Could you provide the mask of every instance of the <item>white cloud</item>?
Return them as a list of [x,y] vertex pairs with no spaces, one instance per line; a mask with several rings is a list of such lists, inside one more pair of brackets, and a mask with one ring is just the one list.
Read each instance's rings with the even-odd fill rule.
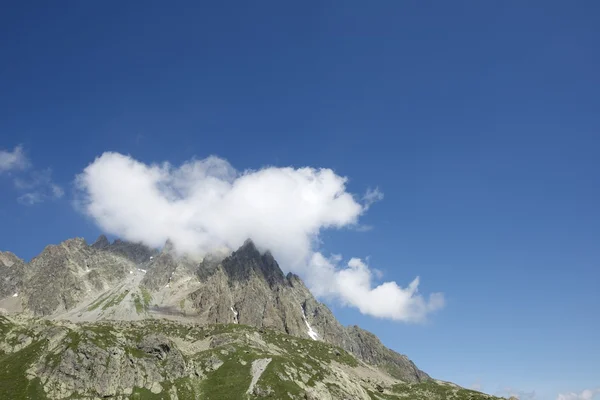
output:
[[427,300],[417,293],[418,277],[405,289],[393,282],[373,286],[373,271],[361,260],[353,257],[345,267],[340,267],[341,257],[325,258],[315,247],[320,243],[319,234],[325,228],[357,227],[359,218],[372,203],[382,199],[383,195],[378,189],[367,191],[360,204],[346,189],[347,179],[337,175],[330,169],[269,167],[254,171],[238,172],[226,161],[217,157],[189,161],[177,168],[168,163],[147,165],[125,155],[107,152],[100,156],[77,176],[76,182],[81,194],[78,204],[104,231],[134,241],[139,241],[158,248],[170,238],[179,252],[203,254],[222,247],[236,249],[249,237],[261,248],[271,250],[284,269],[300,274],[317,295],[332,298],[370,315],[404,321],[422,321],[427,314],[443,307],[443,294],[431,294]]
[[373,204],[376,202],[383,200],[384,196],[384,194],[380,191],[378,187],[374,188],[376,189],[368,189],[363,197],[364,204],[364,208],[367,209]]
[[27,168],[29,164],[29,162],[25,154],[24,154],[22,146],[16,146],[13,151],[0,150],[0,173],[7,172],[13,170],[21,170]]
[[306,280],[308,284],[317,296],[336,299],[343,304],[358,308],[362,313],[377,317],[407,322],[422,322],[428,314],[444,307],[444,296],[440,293],[431,293],[427,299],[418,293],[419,277],[417,277],[405,288],[400,287],[396,282],[384,282],[374,287],[373,276],[377,277],[378,271],[371,268],[362,260],[358,258],[351,258],[343,268],[339,266],[339,258],[333,259],[327,259],[320,252],[316,252],[312,255]]
[[25,154],[21,145],[15,147],[13,151],[0,150],[0,173],[9,172],[13,178],[13,183],[16,189],[23,193],[16,199],[20,204],[31,205],[40,203],[50,198],[61,198],[64,194],[64,190],[52,181],[52,170],[48,168],[44,170],[31,170],[31,162]]
[[17,200],[22,204],[31,205],[39,203],[51,198],[61,198],[64,194],[64,190],[58,185],[53,182],[52,177],[52,170],[48,168],[44,170],[30,172],[26,178],[19,177],[14,179],[14,184],[16,188],[27,192],[20,196]]
[[586,389],[581,392],[577,393],[573,392],[567,393],[562,393],[557,396],[557,400],[591,400],[597,397],[600,393],[600,387],[595,389]]

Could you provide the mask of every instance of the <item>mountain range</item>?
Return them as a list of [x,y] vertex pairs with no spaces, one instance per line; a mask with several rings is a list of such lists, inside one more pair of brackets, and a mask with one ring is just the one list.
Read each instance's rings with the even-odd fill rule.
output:
[[245,399],[249,398],[300,399],[490,399],[494,397],[431,378],[407,357],[384,346],[375,335],[356,326],[342,326],[327,306],[317,301],[297,274],[284,274],[270,251],[261,252],[250,239],[234,252],[220,251],[198,258],[178,254],[169,240],[160,251],[141,244],[117,240],[111,242],[103,235],[90,245],[81,237],[48,246],[28,263],[9,252],[0,252],[0,389],[11,398],[84,398]]

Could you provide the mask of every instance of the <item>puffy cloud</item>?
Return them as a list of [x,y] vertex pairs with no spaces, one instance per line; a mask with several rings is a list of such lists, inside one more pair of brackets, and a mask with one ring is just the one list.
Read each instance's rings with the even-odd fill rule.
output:
[[362,260],[358,258],[351,258],[344,267],[339,267],[340,257],[335,257],[328,259],[318,252],[314,252],[308,267],[307,282],[315,294],[322,297],[337,299],[343,304],[358,308],[361,313],[383,318],[407,322],[422,322],[428,314],[444,307],[444,297],[442,293],[432,293],[427,299],[418,293],[419,277],[417,277],[405,288],[400,287],[396,282],[384,282],[374,287],[373,277],[379,275],[377,270],[372,269]]
[[[383,195],[378,189],[367,191],[360,204],[346,189],[347,178],[336,175],[331,169],[267,167],[259,170],[237,171],[226,161],[217,157],[189,161],[178,167],[166,163],[147,165],[123,154],[108,152],[101,155],[77,176],[76,185],[81,190],[77,205],[105,231],[133,241],[139,241],[158,248],[170,238],[179,252],[202,254],[224,247],[235,250],[249,237],[261,248],[271,250],[284,270],[299,273],[318,296],[330,297],[370,315],[405,321],[422,321],[428,313],[443,307],[443,295],[434,293],[427,301],[417,293],[418,277],[405,289],[392,281],[373,287],[373,271],[360,259],[352,258],[345,267],[340,267],[341,257],[328,259],[316,250],[322,229],[358,226],[358,219],[372,203],[382,199]],[[324,288],[323,282],[332,282]]]
[[22,146],[16,146],[12,151],[0,150],[0,173],[1,173],[13,170],[19,170],[24,169],[30,164],[23,150]]
[[600,387],[595,389],[586,389],[579,393],[572,392],[568,393],[562,393],[557,396],[557,400],[591,400],[597,397],[600,393]]

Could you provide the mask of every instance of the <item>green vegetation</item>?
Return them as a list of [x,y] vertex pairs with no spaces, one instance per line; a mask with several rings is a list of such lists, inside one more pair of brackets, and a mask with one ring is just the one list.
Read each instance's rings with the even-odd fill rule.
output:
[[125,291],[117,295],[113,296],[106,302],[102,308],[104,310],[111,307],[115,306],[121,303],[124,298],[126,297],[129,292],[129,290],[125,290]]
[[132,295],[137,314],[145,314],[148,310],[152,301],[152,296],[150,292],[146,288],[142,287],[141,290],[141,297],[136,293]]
[[160,393],[156,394],[145,388],[141,388],[135,387],[130,399],[135,400],[170,400],[170,396],[164,390]]
[[[0,397],[10,399],[46,399],[42,383],[55,385],[60,382],[60,366],[68,349],[80,360],[90,356],[96,364],[103,363],[106,369],[119,365],[116,376],[131,364],[130,373],[136,373],[143,380],[149,365],[160,374],[161,393],[154,393],[146,388],[134,387],[130,399],[169,399],[175,391],[179,399],[233,399],[248,400],[260,398],[276,400],[284,398],[303,400],[308,390],[327,390],[336,398],[348,397],[348,381],[340,380],[336,383],[336,375],[332,375],[334,365],[353,367],[358,365],[357,360],[342,349],[317,341],[293,337],[280,332],[235,324],[204,326],[151,319],[135,322],[101,322],[62,326],[53,323],[32,320],[30,324],[14,322],[0,315],[0,343],[7,344],[8,354],[0,353]],[[448,384],[431,381],[413,384],[399,383],[392,386],[380,387],[375,383],[365,384],[363,379],[362,385],[372,400],[493,400],[498,398]],[[252,365],[255,360],[270,358],[250,395],[246,394],[252,381]],[[44,372],[29,381],[26,371],[37,361]],[[95,397],[94,389],[88,388],[72,395],[71,399]],[[151,348],[139,346],[140,342],[153,334],[159,338]],[[119,304],[127,294],[121,293],[106,301],[111,304]],[[45,339],[45,331],[61,340],[53,343]],[[147,304],[142,297],[137,296],[142,307]]]
[[134,294],[133,296],[135,308],[138,315],[141,314],[145,313],[147,310],[145,306],[140,298],[137,294]]
[[3,337],[4,336],[13,329],[14,325],[9,319],[5,317],[0,315],[0,333]]
[[19,351],[6,355],[0,356],[0,392],[5,399],[45,399],[46,397],[39,378],[28,381],[26,371],[30,365],[40,357],[44,349],[44,344],[42,340],[30,345]]
[[[286,375],[286,365],[289,365],[285,357],[275,356],[277,357],[272,357],[272,360],[263,373],[257,386],[267,392],[267,387],[271,392],[260,397],[273,399],[277,399],[281,398],[281,393],[288,393],[294,395],[301,395],[303,391],[294,380],[284,380],[279,377]],[[294,365],[295,368],[305,368],[301,366]],[[299,375],[296,379],[300,379]]]
[[358,361],[350,354],[342,349],[320,341],[316,341],[309,339],[296,338],[291,336],[274,331],[268,330],[263,335],[266,340],[277,345],[286,350],[288,354],[286,358],[295,362],[302,363],[307,363],[314,365],[321,363],[328,363],[334,360],[337,362],[354,367],[358,365]]
[[110,295],[111,294],[107,294],[101,297],[93,303],[87,308],[87,311],[92,311],[96,309],[106,300],[107,300]]
[[248,388],[251,382],[250,365],[248,362],[245,366],[240,364],[238,360],[231,358],[225,361],[223,365],[209,375],[202,383],[202,390],[206,395],[206,400],[237,399],[243,399],[245,392]]
[[152,301],[152,297],[151,293],[146,289],[147,288],[141,287],[142,297],[144,305],[146,309],[148,308]]

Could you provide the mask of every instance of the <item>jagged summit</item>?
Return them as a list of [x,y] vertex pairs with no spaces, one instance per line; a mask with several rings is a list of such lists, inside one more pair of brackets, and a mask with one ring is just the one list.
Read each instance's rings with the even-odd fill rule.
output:
[[104,234],[101,234],[97,239],[91,246],[95,248],[102,249],[107,247],[110,246],[110,243],[107,238]]
[[251,238],[247,238],[237,251],[243,251],[247,250],[250,251],[254,251],[258,252],[258,250],[254,242]]
[[251,239],[247,239],[242,246],[228,257],[223,260],[222,264],[225,271],[230,278],[232,282],[243,282],[247,281],[254,275],[262,278],[272,287],[285,282],[285,277],[278,264],[270,252],[261,253]]
[[175,246],[172,240],[170,239],[168,239],[166,240],[161,252],[164,253],[171,253],[175,252]]

